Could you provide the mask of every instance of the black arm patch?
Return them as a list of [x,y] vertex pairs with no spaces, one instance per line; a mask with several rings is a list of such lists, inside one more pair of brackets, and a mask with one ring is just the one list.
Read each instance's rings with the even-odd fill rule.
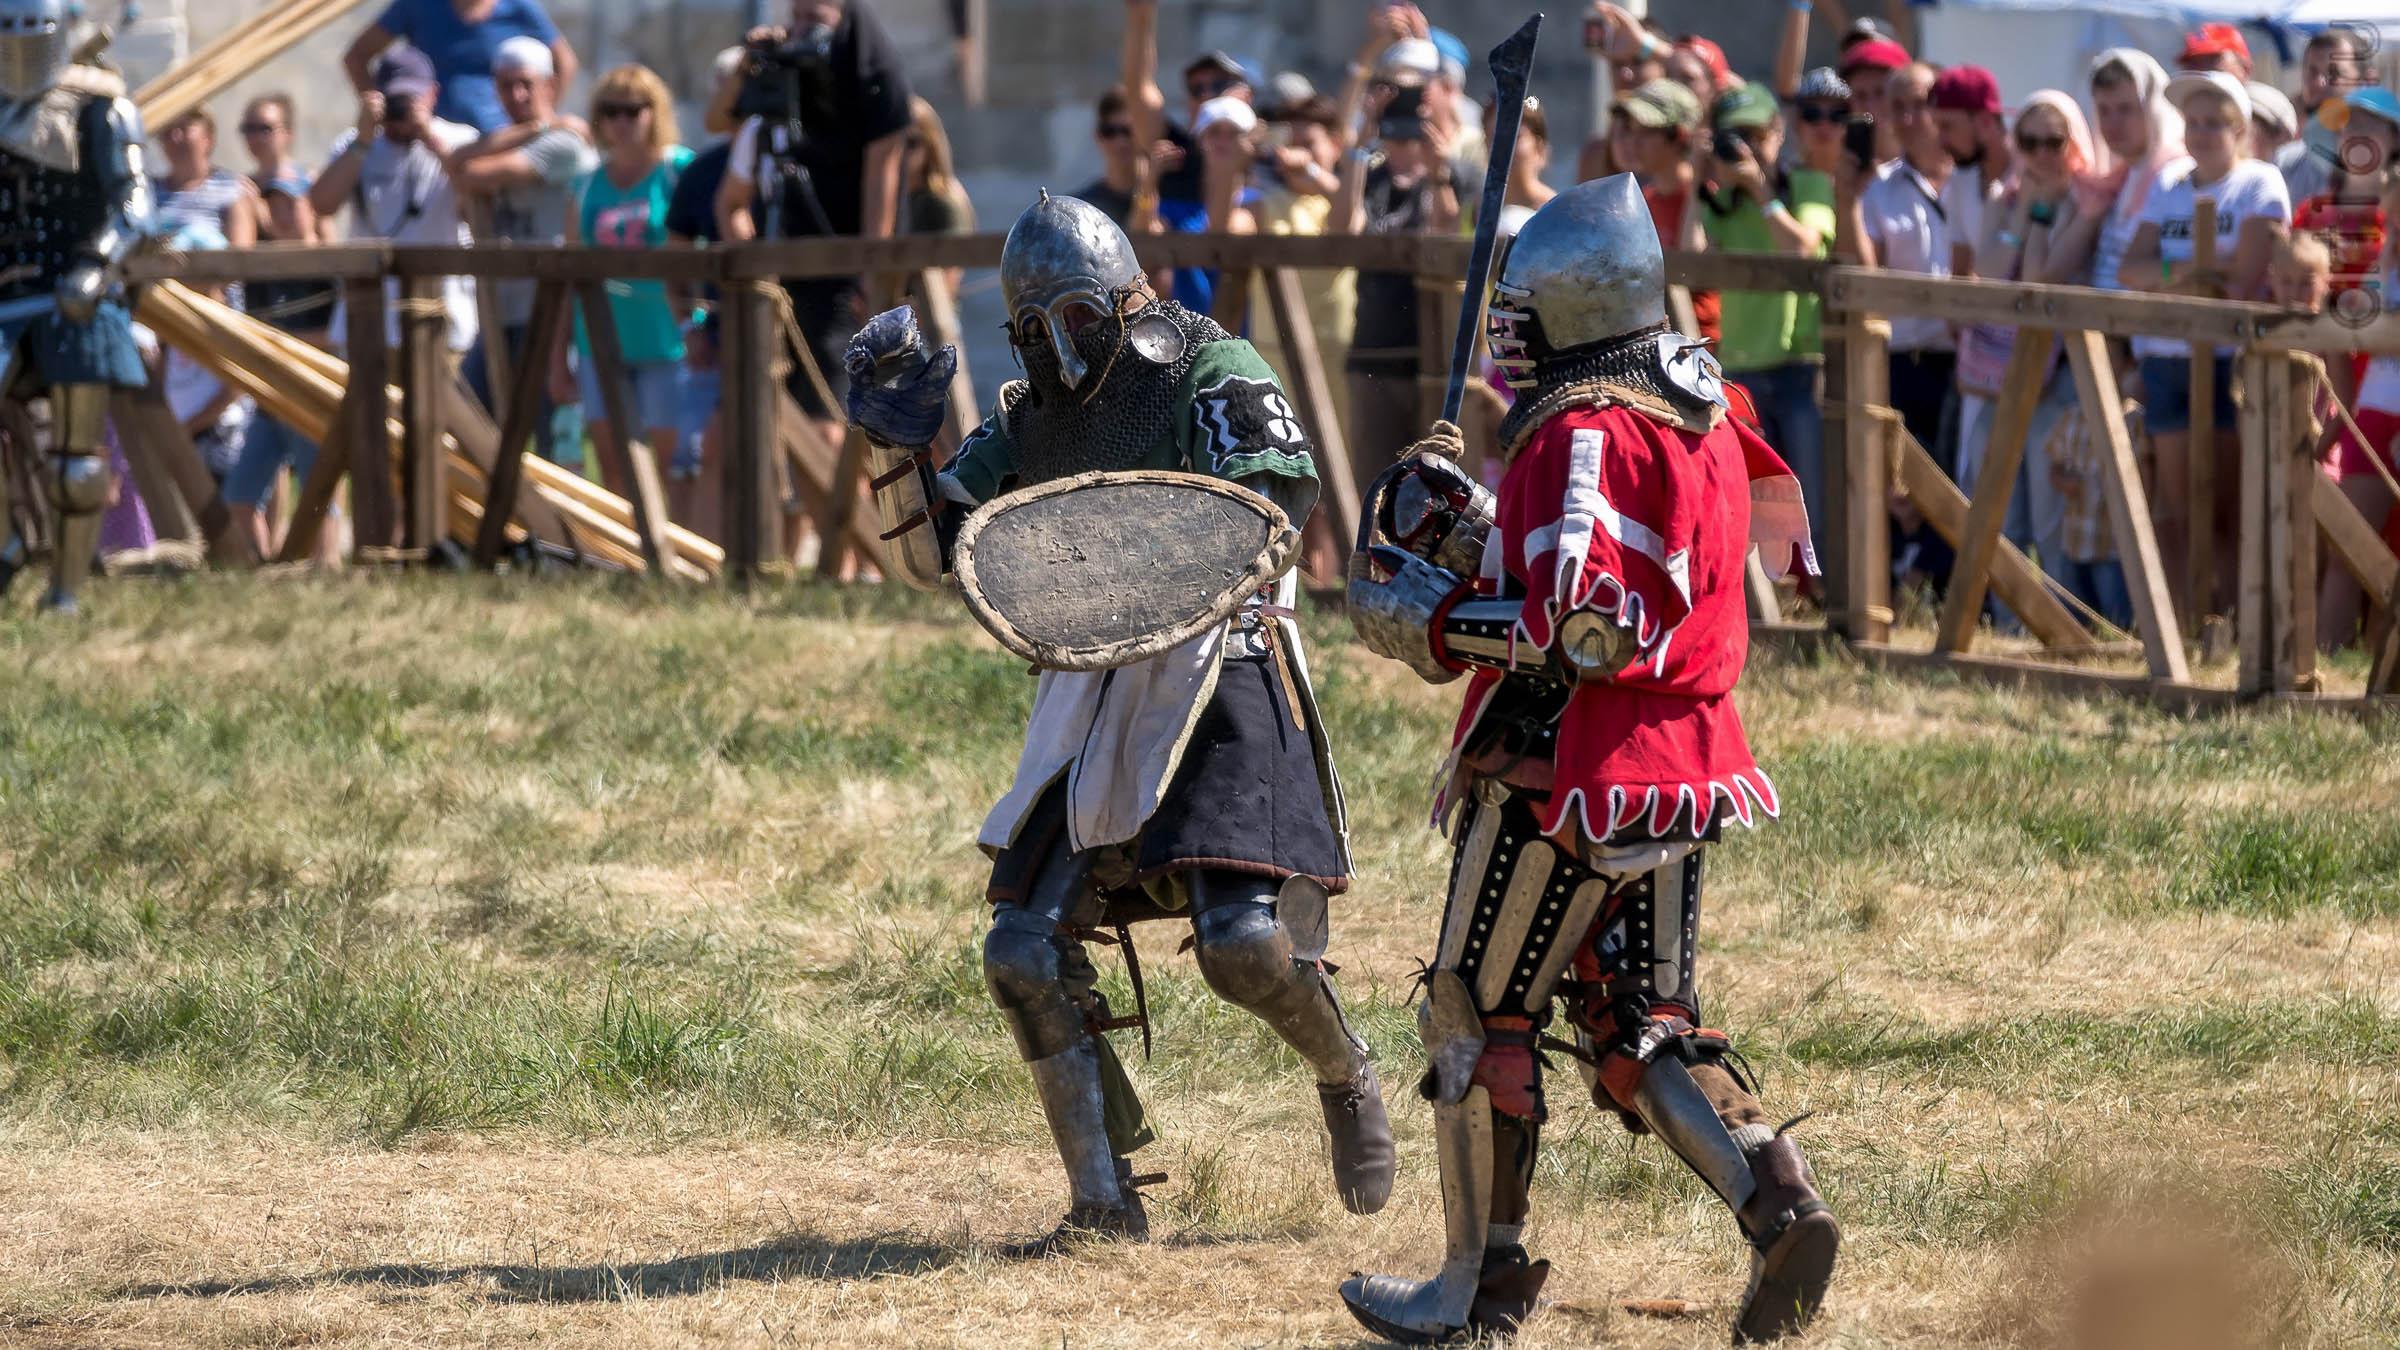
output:
[[1229,376],[1195,394],[1190,410],[1197,430],[1193,468],[1232,479],[1264,471],[1314,476],[1308,436],[1296,410],[1273,379]]

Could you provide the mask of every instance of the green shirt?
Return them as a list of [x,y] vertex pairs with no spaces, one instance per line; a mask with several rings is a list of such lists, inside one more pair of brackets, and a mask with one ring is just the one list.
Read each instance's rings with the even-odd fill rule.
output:
[[[1721,293],[1721,336],[1717,351],[1722,366],[1731,373],[1761,371],[1820,355],[1820,300],[1813,294],[1728,290]],[[1771,253],[1778,250],[1762,207],[1743,196],[1733,211],[1722,215],[1704,200],[1700,203],[1702,228],[1714,248],[1727,253]],[[1837,228],[1831,175],[1799,168],[1790,172],[1784,200],[1797,221],[1820,232],[1820,245],[1812,256],[1824,257]]]
[[[1317,494],[1317,473],[1304,427],[1267,363],[1248,342],[1235,337],[1201,346],[1178,386],[1177,401],[1183,411],[1172,420],[1146,455],[1129,468],[1199,472],[1235,481],[1268,476],[1271,481],[1247,484],[1283,507],[1297,526]],[[977,502],[989,500],[1016,471],[1015,447],[997,412],[968,437],[946,470]]]

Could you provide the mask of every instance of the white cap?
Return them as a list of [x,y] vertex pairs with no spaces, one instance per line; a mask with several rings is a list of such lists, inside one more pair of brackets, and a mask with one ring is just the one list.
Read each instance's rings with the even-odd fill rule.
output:
[[495,49],[491,61],[492,71],[514,70],[539,78],[551,78],[556,72],[554,58],[550,47],[537,38],[521,34],[504,39]]
[[2298,135],[2299,121],[2295,107],[2283,93],[2270,85],[2254,80],[2246,84],[2253,119],[2266,122],[2287,137]]
[[2186,71],[2173,75],[2166,88],[2167,99],[2179,110],[2193,94],[2205,90],[2220,94],[2234,103],[2239,121],[2246,124],[2251,116],[2253,107],[2249,93],[2242,80],[2224,71]]
[[1394,43],[1385,49],[1376,62],[1376,73],[1385,79],[1404,84],[1420,84],[1438,76],[1443,65],[1439,48],[1428,39],[1408,38]]
[[722,81],[732,77],[741,71],[747,56],[747,47],[738,45],[722,49],[712,61],[712,72],[717,80]]
[[1216,124],[1231,123],[1242,135],[1251,132],[1257,125],[1256,113],[1249,103],[1239,98],[1228,95],[1213,98],[1202,103],[1196,113],[1191,134],[1198,137]]

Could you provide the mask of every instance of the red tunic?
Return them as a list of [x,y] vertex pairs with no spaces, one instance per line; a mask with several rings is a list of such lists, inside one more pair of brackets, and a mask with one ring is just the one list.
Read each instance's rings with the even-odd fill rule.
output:
[[[1601,841],[1630,828],[1656,837],[1681,829],[1697,831],[1725,816],[1752,825],[1754,808],[1773,816],[1780,809],[1775,789],[1749,752],[1731,696],[1745,661],[1748,631],[1744,577],[1748,551],[1755,541],[1770,575],[1815,568],[1797,481],[1766,443],[1735,417],[1704,434],[1687,432],[1627,408],[1583,406],[1562,412],[1544,423],[1510,465],[1498,489],[1497,521],[1487,544],[1479,590],[1526,596],[1516,640],[1547,649],[1562,619],[1588,608],[1632,628],[1638,651],[1613,681],[1579,686],[1560,717],[1547,832],[1558,833],[1576,812],[1585,836]],[[1438,817],[1464,787],[1456,763],[1501,676],[1479,669],[1470,686]]]

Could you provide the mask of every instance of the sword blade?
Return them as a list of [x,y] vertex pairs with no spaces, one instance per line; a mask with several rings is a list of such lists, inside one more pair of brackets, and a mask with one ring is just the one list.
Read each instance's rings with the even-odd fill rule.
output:
[[1488,65],[1494,80],[1496,109],[1494,130],[1442,410],[1442,420],[1457,421],[1489,281],[1501,213],[1543,14],[1536,12],[1488,54]]

